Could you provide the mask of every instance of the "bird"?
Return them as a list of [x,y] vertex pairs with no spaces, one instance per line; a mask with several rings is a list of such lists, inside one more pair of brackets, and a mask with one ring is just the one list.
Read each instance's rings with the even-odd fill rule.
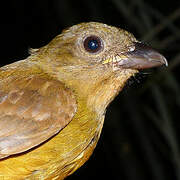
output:
[[84,22],[65,29],[45,46],[37,49],[30,49],[30,54],[25,60],[20,60],[0,68],[0,174],[0,179],[7,180],[35,180],[33,179],[44,180],[57,179],[61,180],[70,175],[83,165],[90,157],[99,139],[103,125],[107,107],[123,88],[130,77],[133,76],[142,69],[155,67],[168,64],[166,58],[158,52],[135,38],[134,35],[123,29],[98,22]]

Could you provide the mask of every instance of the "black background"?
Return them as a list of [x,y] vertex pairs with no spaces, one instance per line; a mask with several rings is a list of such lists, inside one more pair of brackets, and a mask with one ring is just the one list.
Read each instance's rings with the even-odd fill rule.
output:
[[[27,1],[8,0],[0,5],[1,35],[1,45],[0,62],[1,66],[28,57],[28,48],[37,48],[47,44],[52,38],[61,33],[62,29],[81,22],[96,21],[120,27],[132,32],[139,40],[145,41],[157,49],[166,56],[170,64],[169,68],[163,67],[146,72],[142,72],[128,82],[126,87],[123,91],[113,102],[108,109],[102,134],[96,149],[88,162],[71,176],[66,179],[76,180],[84,179],[88,180],[101,178],[131,180],[146,180],[150,179],[157,180],[171,180],[178,179],[180,170],[179,153],[179,121],[178,112],[180,104],[179,87],[179,67],[180,37],[179,10],[175,15],[175,20],[169,17],[180,7],[180,3],[176,0],[166,1],[159,0],[153,1],[149,0],[145,1],[139,0],[135,1],[131,0],[96,0],[86,1],[81,0],[77,1],[73,0],[55,0],[49,1],[47,0]],[[153,36],[147,37],[154,28],[156,32]],[[175,38],[171,41],[163,41],[170,36]],[[155,29],[160,24],[162,29]],[[125,5],[125,11],[123,11],[123,5]]]

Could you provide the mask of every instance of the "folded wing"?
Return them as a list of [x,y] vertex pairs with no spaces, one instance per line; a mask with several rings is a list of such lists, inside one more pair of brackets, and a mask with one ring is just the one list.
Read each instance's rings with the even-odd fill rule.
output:
[[20,153],[28,150],[40,144],[55,135],[67,125],[72,119],[76,111],[76,102],[74,97],[72,93],[69,89],[64,87],[62,83],[58,81],[41,77],[36,75],[37,76],[32,76],[21,79],[16,78],[16,79],[7,80],[5,79],[0,81],[0,159],[1,159],[10,155]]

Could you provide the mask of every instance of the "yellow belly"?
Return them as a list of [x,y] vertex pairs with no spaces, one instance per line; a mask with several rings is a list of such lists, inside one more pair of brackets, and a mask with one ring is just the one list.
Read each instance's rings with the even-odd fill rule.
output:
[[0,161],[0,180],[8,180],[37,179],[63,179],[67,176],[71,174],[86,162],[92,153],[94,149],[99,138],[103,123],[103,120],[97,120],[96,114],[89,113],[88,114],[86,110],[82,115],[82,111],[78,112],[71,122],[58,134],[52,138],[48,141],[33,149],[27,152],[4,159]]

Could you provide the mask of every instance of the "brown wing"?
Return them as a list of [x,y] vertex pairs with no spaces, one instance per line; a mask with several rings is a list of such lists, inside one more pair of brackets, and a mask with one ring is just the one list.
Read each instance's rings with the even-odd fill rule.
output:
[[20,153],[32,148],[36,146],[45,141],[57,133],[69,123],[74,115],[76,111],[76,102],[74,97],[70,90],[64,87],[59,81],[53,80],[48,80],[45,78],[34,76],[32,76],[27,78],[11,80],[1,80],[0,83],[0,159],[8,156],[14,154]]

